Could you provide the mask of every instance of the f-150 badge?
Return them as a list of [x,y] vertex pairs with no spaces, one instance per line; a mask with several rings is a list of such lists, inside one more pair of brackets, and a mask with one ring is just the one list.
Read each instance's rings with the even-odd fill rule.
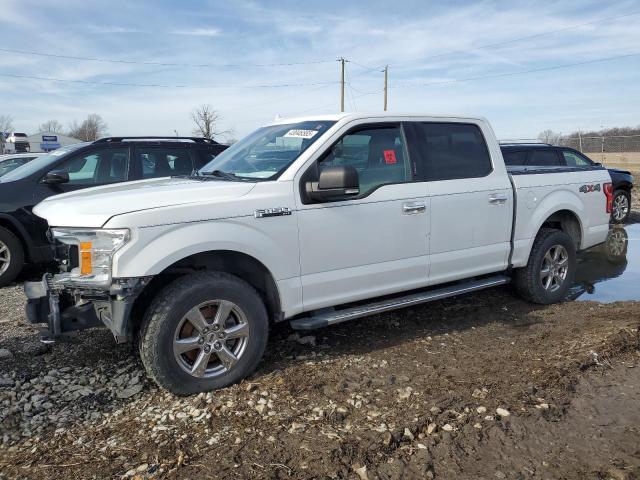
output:
[[254,213],[255,218],[265,218],[270,217],[291,215],[292,214],[291,210],[287,207],[275,207],[277,208],[261,209],[255,210]]
[[601,189],[600,184],[592,184],[588,185],[582,185],[578,190],[582,193],[599,192]]

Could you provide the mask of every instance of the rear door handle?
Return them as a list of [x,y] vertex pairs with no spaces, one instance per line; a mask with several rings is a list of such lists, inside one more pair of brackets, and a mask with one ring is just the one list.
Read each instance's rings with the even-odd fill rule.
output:
[[408,202],[403,204],[402,209],[404,215],[413,214],[424,213],[426,210],[426,204],[418,202]]
[[489,197],[489,203],[493,205],[504,205],[508,199],[507,195],[501,194],[490,194]]

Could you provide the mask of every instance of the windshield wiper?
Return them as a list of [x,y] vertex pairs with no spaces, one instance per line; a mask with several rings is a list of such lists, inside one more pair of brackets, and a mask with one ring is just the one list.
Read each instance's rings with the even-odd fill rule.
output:
[[223,179],[229,181],[236,181],[240,179],[235,175],[235,174],[218,170],[214,170],[210,172],[199,172],[200,175],[214,176],[215,177]]

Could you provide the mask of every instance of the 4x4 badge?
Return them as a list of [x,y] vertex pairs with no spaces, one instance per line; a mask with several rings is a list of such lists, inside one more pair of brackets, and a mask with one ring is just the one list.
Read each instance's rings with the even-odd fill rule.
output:
[[277,208],[261,209],[255,210],[254,213],[255,218],[262,218],[280,216],[286,216],[292,214],[291,210],[287,207],[275,207]]
[[600,184],[592,184],[588,185],[582,185],[579,189],[580,192],[583,193],[597,192],[601,190]]

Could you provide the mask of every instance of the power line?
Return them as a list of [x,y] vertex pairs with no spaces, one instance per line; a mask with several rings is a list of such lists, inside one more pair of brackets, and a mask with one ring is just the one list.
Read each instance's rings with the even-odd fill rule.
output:
[[222,68],[264,67],[292,66],[331,63],[336,60],[323,60],[299,62],[268,63],[224,64],[206,64],[178,63],[160,62],[140,61],[79,56],[66,55],[24,50],[0,48],[0,51],[4,52],[63,59],[83,61],[89,61],[105,63],[132,64],[138,65],[182,67]]
[[204,89],[223,88],[273,88],[292,87],[313,86],[334,84],[339,83],[335,81],[325,82],[303,83],[273,84],[243,85],[232,84],[208,85],[178,85],[156,84],[129,83],[127,82],[104,82],[84,80],[68,79],[62,79],[50,77],[5,73],[0,73],[0,76],[15,78],[31,79],[35,80],[59,82],[64,83],[76,83],[93,85],[112,86],[150,87],[155,88],[200,88]]
[[423,57],[399,61],[394,63],[393,65],[397,65],[446,56],[451,55],[473,52],[479,50],[496,47],[531,39],[552,35],[566,31],[607,21],[620,19],[640,14],[640,11],[634,11],[622,15],[607,17],[579,24],[575,24],[570,26],[548,31],[521,37],[518,37],[503,41],[489,44],[486,44],[464,50],[452,50],[450,51]]
[[640,55],[640,52],[639,52],[629,54],[609,57],[566,64],[525,70],[514,72],[510,72],[457,79],[446,80],[426,83],[397,83],[388,87],[391,88],[398,86],[406,87],[417,86],[424,86],[441,85],[455,83],[467,82],[486,79],[513,76],[538,72],[554,70],[571,67],[615,60],[619,59],[628,58]]

